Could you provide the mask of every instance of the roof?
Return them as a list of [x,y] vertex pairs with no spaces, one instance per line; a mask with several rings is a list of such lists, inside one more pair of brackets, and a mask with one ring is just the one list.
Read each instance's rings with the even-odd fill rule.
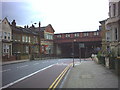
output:
[[11,26],[13,31],[21,32],[22,33],[31,34],[38,35],[38,31],[37,33],[34,29],[30,28],[16,27],[18,26],[14,27]]

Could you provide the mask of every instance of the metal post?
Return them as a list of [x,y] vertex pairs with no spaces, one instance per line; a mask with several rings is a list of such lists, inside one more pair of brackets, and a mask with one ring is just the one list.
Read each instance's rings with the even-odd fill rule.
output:
[[72,44],[73,54],[73,68],[74,66],[74,40]]
[[41,23],[39,21],[39,54],[41,59],[42,59],[41,50],[41,38],[40,29]]
[[86,59],[85,60],[86,57],[86,46],[85,49],[85,55],[84,62]]
[[81,48],[79,46],[79,57],[81,63]]
[[74,39],[72,44],[73,54],[73,68],[74,66],[74,42],[76,42],[76,39]]

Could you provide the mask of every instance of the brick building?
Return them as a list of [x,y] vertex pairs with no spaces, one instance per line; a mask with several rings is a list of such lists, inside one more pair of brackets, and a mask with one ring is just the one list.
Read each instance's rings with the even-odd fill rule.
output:
[[[74,55],[76,57],[90,57],[92,53],[97,53],[98,51],[99,49],[100,51],[102,39],[101,36],[101,31],[90,31],[88,32],[79,32],[69,33],[65,33],[55,34],[54,36],[55,48],[56,46],[55,52],[57,56],[66,57],[72,57]],[[80,48],[81,43],[84,46]]]
[[[55,32],[51,24],[48,25],[40,28],[41,44],[41,53],[46,56],[53,55],[53,53],[54,51],[53,52],[54,46],[54,41],[53,43],[54,37],[53,39],[54,33]],[[38,31],[38,28],[36,28],[36,31]]]
[[16,23],[14,19],[11,26],[12,28],[13,41],[12,45],[13,43],[13,55],[17,57],[15,58],[19,60],[20,59],[30,59],[32,56],[37,57],[38,57],[39,49],[39,44],[38,40],[39,36],[38,32],[36,32],[34,27],[30,27],[30,28],[27,26],[23,28],[21,27],[16,26]]

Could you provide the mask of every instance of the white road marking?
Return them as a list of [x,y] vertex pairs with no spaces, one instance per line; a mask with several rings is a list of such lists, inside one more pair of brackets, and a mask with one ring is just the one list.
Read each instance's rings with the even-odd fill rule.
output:
[[45,63],[47,63],[47,61],[42,62]]
[[10,87],[12,85],[25,79],[38,73],[39,72],[40,72],[51,67],[55,65],[56,64],[53,64],[49,66],[39,70],[26,76],[15,81],[0,88],[0,90],[4,89],[5,88]]
[[28,66],[29,65],[25,65],[17,67],[18,68],[23,68]]
[[11,70],[12,69],[8,69],[0,71],[1,72],[6,72]]
[[34,63],[36,64],[32,64],[35,65],[40,64],[38,63]]
[[55,65],[63,65],[67,66],[69,64],[62,63],[58,63]]

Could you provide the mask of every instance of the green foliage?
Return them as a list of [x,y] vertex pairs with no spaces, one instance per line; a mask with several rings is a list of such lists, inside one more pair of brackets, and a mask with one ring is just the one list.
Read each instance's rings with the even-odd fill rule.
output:
[[21,53],[21,55],[28,55],[28,53]]
[[99,60],[102,54],[100,50],[97,55],[97,57]]

